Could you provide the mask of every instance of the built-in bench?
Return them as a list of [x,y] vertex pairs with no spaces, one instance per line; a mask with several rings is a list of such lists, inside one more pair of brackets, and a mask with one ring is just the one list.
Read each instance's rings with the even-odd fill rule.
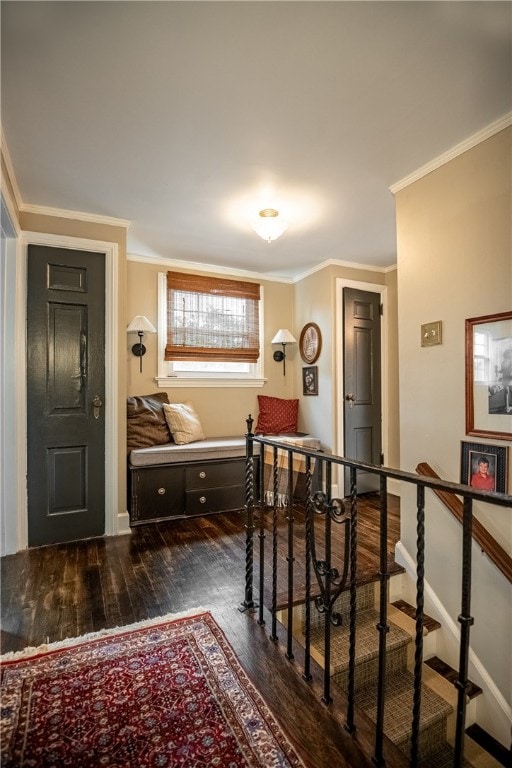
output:
[[182,445],[171,443],[132,450],[129,459],[130,487],[130,525],[191,516],[203,515],[243,508],[245,501],[246,440],[242,437],[222,437],[206,439]]
[[[129,500],[130,522],[132,526],[146,523],[229,511],[243,508],[245,503],[246,441],[245,437],[219,437],[205,439],[181,445],[169,443],[130,450],[129,459]],[[320,450],[320,443],[317,439],[302,435],[295,439],[297,443]],[[255,450],[255,477],[259,477],[259,457],[257,444]],[[294,443],[294,438],[275,435],[272,439]]]

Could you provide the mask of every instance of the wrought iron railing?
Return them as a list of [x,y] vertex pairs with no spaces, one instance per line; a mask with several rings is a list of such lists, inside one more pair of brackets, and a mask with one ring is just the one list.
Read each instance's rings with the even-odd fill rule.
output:
[[[390,628],[387,615],[389,570],[387,547],[388,532],[387,485],[390,479],[414,486],[416,490],[417,549],[416,556],[416,589],[413,688],[409,766],[416,768],[420,760],[420,716],[422,693],[423,635],[425,574],[425,490],[462,497],[462,564],[459,624],[460,634],[453,768],[462,768],[464,760],[464,739],[467,695],[470,684],[468,677],[470,630],[474,620],[471,614],[471,594],[473,501],[482,501],[502,507],[512,507],[512,496],[493,492],[487,492],[439,479],[372,465],[253,434],[251,416],[247,422],[246,506],[246,549],[245,592],[242,610],[258,611],[258,621],[264,625],[266,564],[265,551],[266,525],[271,514],[270,601],[271,639],[277,640],[278,605],[277,600],[277,536],[278,520],[283,520],[283,510],[277,507],[278,489],[278,454],[286,456],[288,499],[284,513],[287,524],[287,598],[285,608],[286,658],[293,659],[293,609],[298,599],[294,596],[295,534],[293,459],[302,457],[305,480],[305,491],[303,504],[305,529],[304,636],[303,678],[311,681],[311,612],[316,609],[323,615],[324,668],[322,701],[331,704],[331,627],[341,621],[334,604],[343,591],[349,591],[349,637],[347,699],[345,726],[349,733],[355,733],[357,699],[355,689],[358,516],[357,478],[359,471],[378,475],[380,484],[379,557],[378,587],[379,620],[377,626],[379,637],[377,700],[373,762],[377,766],[384,765],[384,718],[386,695],[386,637]],[[350,479],[350,495],[344,499],[330,498],[333,467],[348,468]],[[264,460],[256,461],[254,456],[265,451],[272,451],[270,483],[274,501],[271,506],[265,505]],[[332,525],[344,526],[343,553],[332,552]],[[318,558],[314,527],[318,515],[324,520],[322,556]],[[255,558],[259,569],[258,590],[255,598],[254,570]],[[341,569],[334,567],[334,556],[340,557]],[[312,587],[313,575],[319,586],[314,594]],[[255,531],[260,541],[256,549]]]

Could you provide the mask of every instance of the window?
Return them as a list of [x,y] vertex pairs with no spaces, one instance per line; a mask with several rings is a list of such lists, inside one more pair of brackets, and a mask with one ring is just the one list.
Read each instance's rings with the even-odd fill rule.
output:
[[217,381],[219,386],[226,386],[230,380],[236,385],[261,386],[263,382],[260,349],[260,330],[262,322],[262,291],[259,284],[230,279],[195,275],[177,272],[159,273],[159,370],[157,379],[160,386],[171,386],[178,379],[181,385],[185,378],[187,385],[200,386],[207,380],[209,387]]
[[475,331],[474,342],[474,381],[486,383],[489,381],[489,337],[487,333]]

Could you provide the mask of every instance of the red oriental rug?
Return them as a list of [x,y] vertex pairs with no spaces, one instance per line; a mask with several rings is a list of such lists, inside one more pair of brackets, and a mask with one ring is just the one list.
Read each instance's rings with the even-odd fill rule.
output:
[[287,768],[304,766],[262,698],[242,669],[223,633],[209,613],[179,618],[163,617],[152,622],[112,630],[3,657],[1,661],[1,765],[5,768],[24,766],[35,768],[145,768],[205,768]]

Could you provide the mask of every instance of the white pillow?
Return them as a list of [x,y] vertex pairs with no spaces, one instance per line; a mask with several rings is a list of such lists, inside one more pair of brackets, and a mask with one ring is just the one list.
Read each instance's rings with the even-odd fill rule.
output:
[[163,404],[164,408],[165,417],[171,433],[176,444],[185,444],[204,439],[201,423],[195,411],[191,402],[179,403]]

